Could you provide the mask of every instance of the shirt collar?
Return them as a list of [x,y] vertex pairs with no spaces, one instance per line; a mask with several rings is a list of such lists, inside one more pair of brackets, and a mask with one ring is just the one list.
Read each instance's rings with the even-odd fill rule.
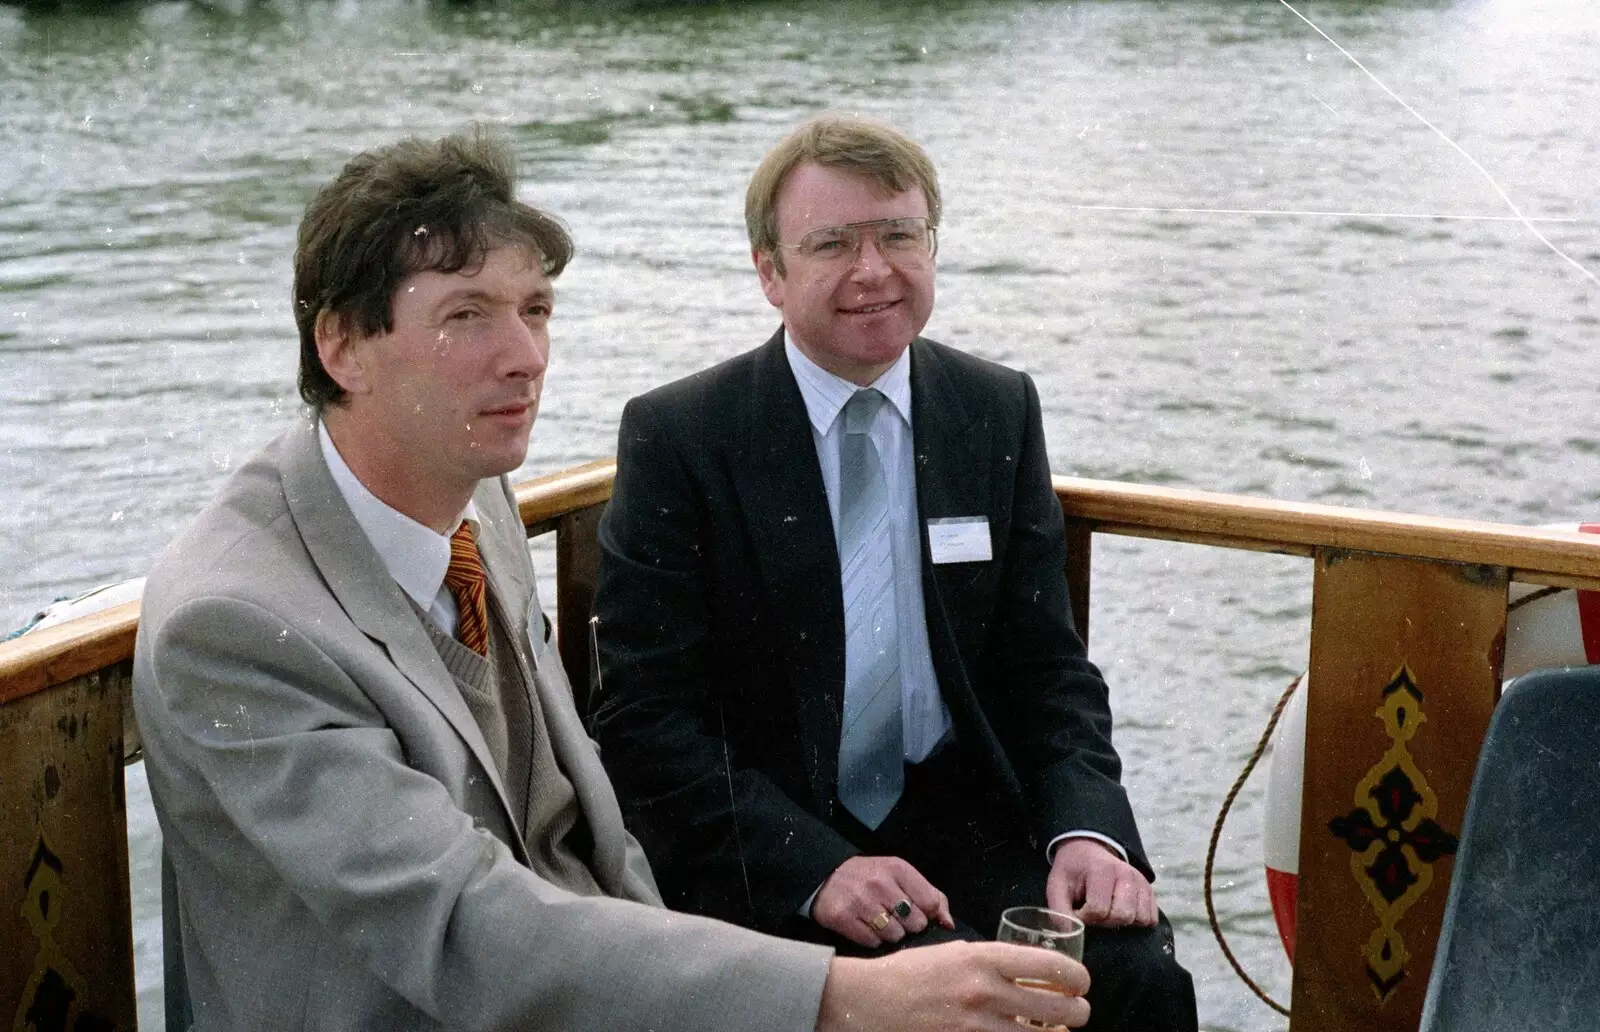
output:
[[[374,495],[348,467],[332,441],[323,423],[318,420],[318,437],[322,453],[332,478],[355,518],[392,577],[413,601],[425,611],[432,606],[442,587],[450,559],[450,536],[439,534],[388,505]],[[476,533],[478,520],[475,503],[471,500],[452,528],[452,534],[463,521],[471,522]]]
[[[809,420],[818,435],[826,437],[840,412],[859,386],[822,368],[800,351],[785,330],[785,352],[806,406]],[[910,351],[908,346],[885,372],[869,386],[881,392],[909,428],[911,423]]]

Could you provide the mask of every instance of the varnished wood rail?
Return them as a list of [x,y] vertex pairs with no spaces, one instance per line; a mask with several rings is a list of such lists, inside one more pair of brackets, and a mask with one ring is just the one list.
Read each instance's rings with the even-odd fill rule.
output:
[[1320,549],[1330,548],[1507,568],[1514,580],[1565,587],[1600,589],[1600,536],[1468,520],[1385,512],[1057,476],[1055,485],[1067,518],[1085,521],[1098,531],[1242,549],[1312,556]]
[[[1600,536],[1057,477],[1070,548],[1068,576],[1079,625],[1087,638],[1092,535],[1108,533],[1306,556],[1313,559],[1313,605],[1293,1031],[1302,1032],[1409,1032],[1416,1028],[1448,883],[1450,855],[1423,862],[1414,843],[1422,820],[1458,831],[1477,752],[1498,692],[1508,579],[1600,590]],[[136,1025],[122,765],[139,747],[127,697],[139,607],[134,602],[0,645],[0,1026],[31,1028],[55,1005],[64,1027],[132,1028]],[[587,692],[590,664],[587,622],[599,558],[594,532],[613,483],[614,463],[601,461],[517,485],[516,498],[529,536],[556,533],[558,643],[576,692]],[[1381,844],[1359,853],[1335,830],[1358,822],[1363,811],[1413,879],[1405,894],[1390,900],[1364,876]],[[1374,806],[1375,787],[1399,770],[1415,796],[1405,814]]]

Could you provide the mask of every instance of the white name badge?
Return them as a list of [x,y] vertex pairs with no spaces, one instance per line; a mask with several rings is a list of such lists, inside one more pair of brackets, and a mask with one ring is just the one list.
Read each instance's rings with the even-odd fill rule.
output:
[[938,564],[990,561],[993,557],[989,521],[983,516],[928,519],[927,526],[931,563]]

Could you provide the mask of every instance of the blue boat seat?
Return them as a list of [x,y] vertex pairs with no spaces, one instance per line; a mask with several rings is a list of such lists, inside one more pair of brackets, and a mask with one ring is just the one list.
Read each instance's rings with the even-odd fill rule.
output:
[[1535,671],[1511,682],[1493,716],[1471,790],[1435,963],[1424,1004],[1420,1032],[1588,1032],[1600,1028],[1600,667]]

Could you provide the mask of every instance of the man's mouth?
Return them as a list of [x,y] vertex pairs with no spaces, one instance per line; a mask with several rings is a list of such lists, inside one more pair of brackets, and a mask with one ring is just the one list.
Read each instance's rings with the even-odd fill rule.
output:
[[846,314],[865,315],[875,314],[886,310],[899,302],[897,301],[887,301],[853,308],[846,308],[841,310]]

